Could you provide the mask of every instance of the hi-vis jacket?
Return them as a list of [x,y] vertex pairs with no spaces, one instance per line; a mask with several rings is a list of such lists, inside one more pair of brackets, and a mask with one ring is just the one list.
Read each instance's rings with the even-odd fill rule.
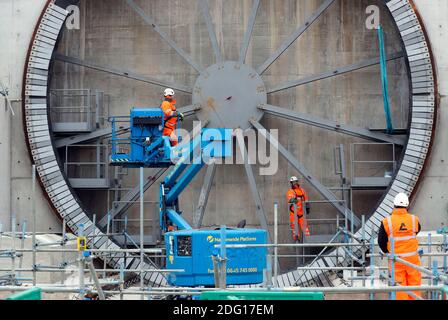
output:
[[384,219],[380,228],[380,232],[378,238],[378,242],[382,251],[386,253],[391,252],[391,243],[393,238],[394,244],[394,254],[399,257],[409,257],[418,255],[418,241],[416,237],[421,228],[419,220],[415,215],[409,214],[405,208],[395,208],[392,213],[392,215]]

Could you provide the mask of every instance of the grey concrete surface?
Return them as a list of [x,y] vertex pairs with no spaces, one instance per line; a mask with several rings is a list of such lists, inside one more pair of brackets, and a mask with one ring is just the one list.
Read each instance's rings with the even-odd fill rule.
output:
[[[10,113],[3,98],[0,98],[0,162],[0,221],[6,230],[11,230],[11,216],[15,214],[19,228],[24,219],[27,219],[30,227],[31,215],[31,164],[23,129],[21,100],[13,102],[14,118]],[[27,0],[0,0],[0,7],[0,64],[0,80],[8,89],[12,100],[21,99],[23,76],[25,60],[31,37],[38,18],[46,1],[42,0],[31,1]],[[58,231],[62,228],[59,220],[50,212],[50,208],[39,187],[37,193],[36,206],[38,219],[37,230],[42,231]]]

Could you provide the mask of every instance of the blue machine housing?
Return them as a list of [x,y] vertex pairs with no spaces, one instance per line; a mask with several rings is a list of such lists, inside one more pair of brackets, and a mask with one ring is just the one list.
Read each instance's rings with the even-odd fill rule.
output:
[[122,117],[111,117],[112,127],[112,140],[111,138],[112,152],[110,160],[112,165],[119,165],[129,167],[167,167],[172,165],[170,157],[171,147],[169,137],[163,137],[164,119],[164,114],[161,108],[147,108],[145,109],[133,108],[130,113],[129,123],[130,125],[130,138],[119,138],[117,124],[124,122]]
[[[165,233],[166,255],[166,267],[169,269],[184,269],[186,272],[172,273],[167,276],[169,285],[182,286],[214,286],[214,277],[212,255],[218,255],[220,251],[219,245],[221,242],[221,230],[204,230],[185,230]],[[232,285],[255,284],[263,282],[263,273],[266,268],[266,257],[267,251],[266,247],[250,248],[226,248],[227,266],[227,284]],[[226,229],[226,244],[266,244],[267,240],[267,231],[259,229]]]

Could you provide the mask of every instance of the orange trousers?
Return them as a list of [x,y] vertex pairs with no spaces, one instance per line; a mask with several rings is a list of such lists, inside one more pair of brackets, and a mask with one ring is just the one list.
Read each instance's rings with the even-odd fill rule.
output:
[[[420,272],[411,267],[395,262],[395,283],[404,286],[420,286],[422,281],[422,277]],[[415,298],[403,291],[396,293],[396,300],[415,300]],[[419,256],[412,256],[410,257],[406,257],[402,259],[414,264],[420,266],[421,264]],[[421,291],[413,291],[414,295],[421,297]],[[391,272],[391,263],[389,263],[389,272]]]
[[170,137],[171,146],[177,146],[178,144],[178,140],[177,136],[174,131],[174,129],[165,127],[163,131],[163,136],[167,136]]
[[[297,216],[297,220],[300,228],[305,235],[306,236],[310,236],[310,232],[306,222],[302,214],[302,217]],[[295,226],[294,212],[290,212],[290,225],[292,232],[293,238],[294,240],[298,240],[300,237],[300,232],[299,235],[296,235]]]

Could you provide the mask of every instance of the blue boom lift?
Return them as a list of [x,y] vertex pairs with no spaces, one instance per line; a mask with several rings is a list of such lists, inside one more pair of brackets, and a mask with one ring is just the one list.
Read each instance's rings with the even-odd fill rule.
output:
[[[179,207],[179,196],[205,164],[212,159],[232,156],[233,148],[232,130],[221,128],[203,128],[200,133],[187,141],[182,141],[177,147],[171,147],[169,137],[163,136],[164,118],[162,110],[158,108],[139,109],[135,108],[130,111],[130,117],[112,117],[111,164],[131,168],[140,168],[165,167],[174,166],[160,185],[160,228],[165,240],[166,252],[166,267],[170,269],[182,269],[186,272],[168,274],[167,280],[171,285],[184,286],[214,286],[214,273],[212,256],[218,256],[222,229],[193,229],[183,217]],[[266,267],[266,248],[262,247],[243,248],[230,248],[226,250],[227,266],[227,285],[262,283],[263,279],[263,272]],[[234,244],[265,244],[267,240],[267,231],[258,229],[225,228],[225,243]],[[129,122],[131,136],[124,138],[119,137],[120,123]]]

